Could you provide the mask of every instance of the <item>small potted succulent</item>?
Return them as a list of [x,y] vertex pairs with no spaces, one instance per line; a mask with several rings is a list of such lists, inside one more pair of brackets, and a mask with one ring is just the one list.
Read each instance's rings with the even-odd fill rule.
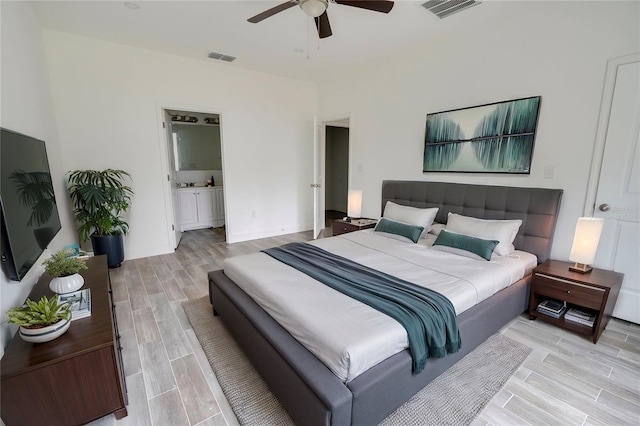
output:
[[19,333],[22,339],[29,342],[38,343],[46,342],[54,339],[62,335],[68,330],[71,320],[71,308],[69,304],[59,302],[59,296],[56,295],[49,300],[45,295],[37,302],[27,299],[24,306],[11,308],[7,312],[9,323],[15,324],[20,326]]
[[84,278],[77,272],[88,268],[84,260],[72,256],[73,251],[64,249],[57,252],[48,259],[43,262],[45,272],[53,278],[49,284],[49,288],[56,293],[61,294],[77,291],[84,285]]

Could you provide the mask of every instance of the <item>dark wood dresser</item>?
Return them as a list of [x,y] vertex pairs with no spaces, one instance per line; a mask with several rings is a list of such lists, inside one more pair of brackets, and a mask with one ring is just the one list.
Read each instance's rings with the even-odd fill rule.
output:
[[[91,316],[73,321],[65,334],[50,342],[35,344],[24,341],[16,334],[7,348],[1,362],[1,417],[6,425],[73,425],[84,424],[112,413],[119,419],[127,415],[126,404],[126,393],[116,318],[114,314],[106,256],[98,256],[87,260],[88,269],[81,272],[85,280],[84,288],[91,288]],[[55,294],[47,287],[51,278],[45,273],[33,288],[28,298],[38,300],[44,295],[50,297]]]

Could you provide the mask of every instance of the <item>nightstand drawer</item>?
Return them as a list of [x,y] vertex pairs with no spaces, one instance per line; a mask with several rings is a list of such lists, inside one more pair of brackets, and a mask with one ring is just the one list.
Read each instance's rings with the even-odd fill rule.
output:
[[333,226],[333,236],[338,235],[359,230],[360,229],[356,226],[346,223],[334,223]]
[[563,301],[570,300],[571,303],[585,307],[598,310],[602,308],[602,304],[606,291],[601,288],[573,282],[542,274],[536,272],[534,283],[533,282],[535,292]]
[[343,220],[334,220],[332,227],[333,234],[334,236],[356,231],[373,228],[376,226],[377,221],[372,219],[364,219],[354,219],[351,223]]

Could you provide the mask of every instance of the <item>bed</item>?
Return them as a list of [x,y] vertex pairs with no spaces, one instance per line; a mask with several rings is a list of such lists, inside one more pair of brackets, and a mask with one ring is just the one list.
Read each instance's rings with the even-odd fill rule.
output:
[[[530,274],[458,315],[458,324],[463,345],[459,351],[443,358],[430,359],[425,369],[418,374],[412,374],[412,360],[408,350],[403,350],[387,358],[348,381],[341,379],[267,313],[221,270],[209,273],[210,293],[214,314],[219,315],[259,372],[296,422],[300,424],[327,425],[372,425],[378,423],[427,384],[459,360],[527,308]],[[439,208],[434,222],[446,224],[449,212],[484,219],[512,220],[519,219],[522,223],[513,242],[515,249],[534,254],[540,264],[548,259],[563,190],[412,181],[384,181],[382,187],[382,208],[389,201],[400,205],[422,208]]]

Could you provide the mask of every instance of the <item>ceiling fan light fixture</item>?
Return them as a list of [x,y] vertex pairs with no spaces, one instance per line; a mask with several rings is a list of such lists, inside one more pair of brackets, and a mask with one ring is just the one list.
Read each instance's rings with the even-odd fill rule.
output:
[[309,16],[313,18],[317,17],[321,15],[327,10],[328,4],[326,0],[300,0],[300,6],[303,11]]

